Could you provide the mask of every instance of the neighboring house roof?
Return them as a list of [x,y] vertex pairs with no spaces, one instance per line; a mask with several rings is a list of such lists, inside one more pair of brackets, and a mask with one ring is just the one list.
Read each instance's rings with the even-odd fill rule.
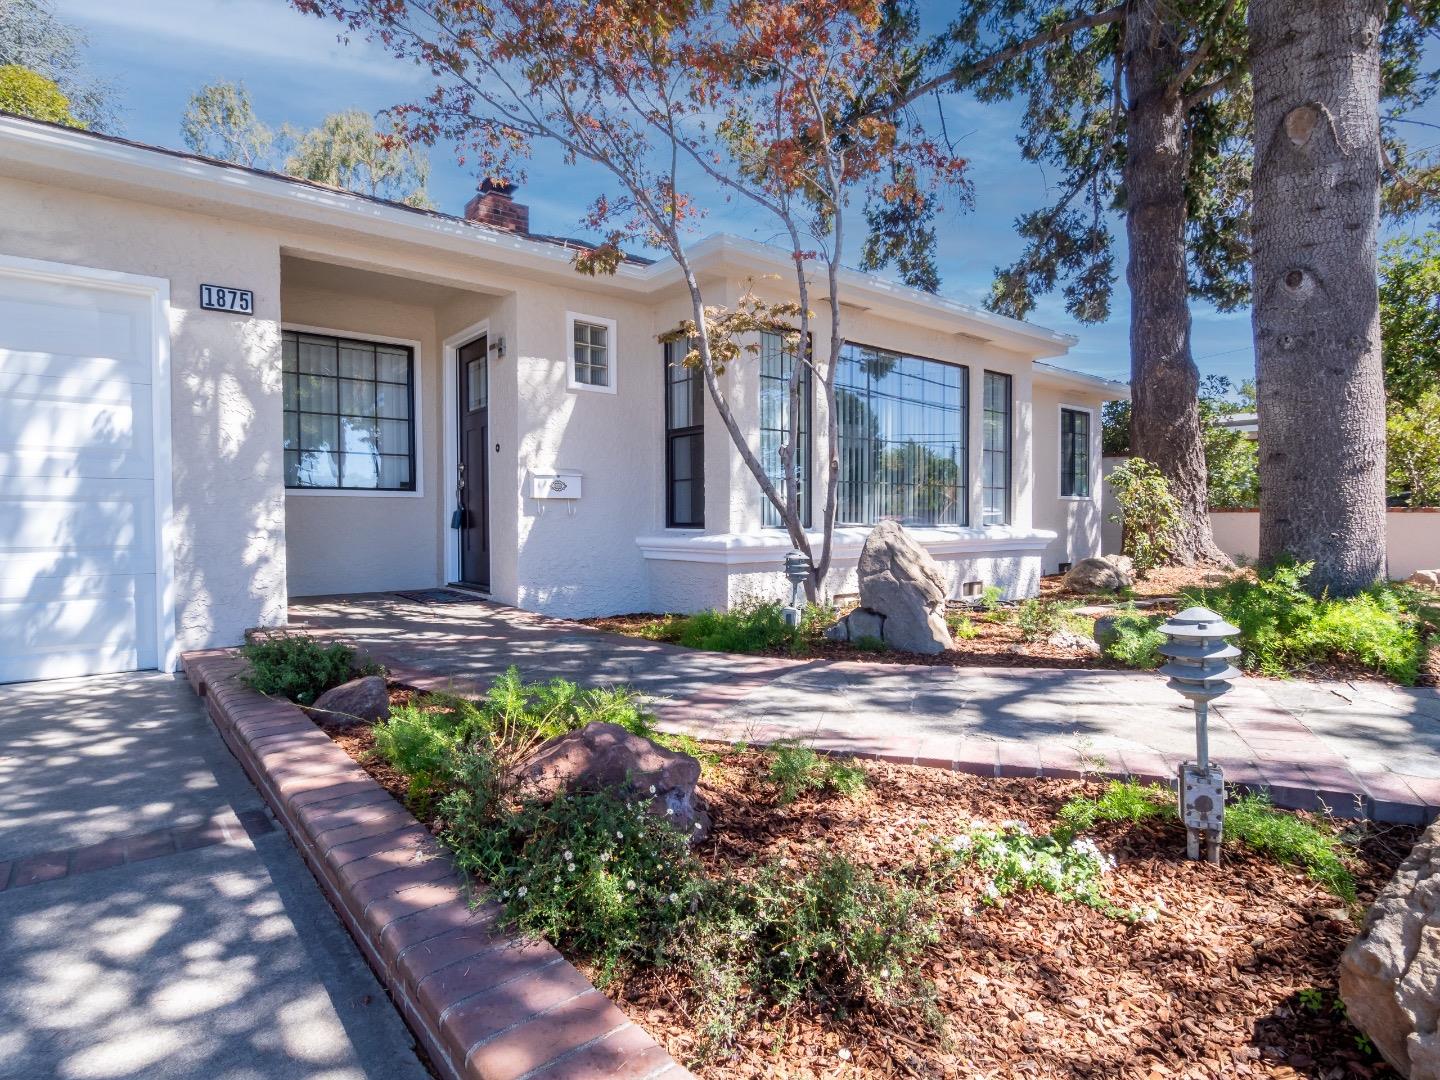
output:
[[[594,246],[585,241],[558,236],[514,233],[448,214],[413,207],[293,177],[125,139],[0,113],[0,174],[53,182],[63,176],[71,187],[119,197],[135,192],[177,208],[263,221],[286,219],[472,257],[490,255],[516,271],[529,271],[574,285],[573,252]],[[877,307],[914,325],[996,344],[1037,357],[1062,355],[1077,341],[1076,337],[847,268],[839,273],[846,290],[840,304],[862,310]],[[697,270],[719,268],[769,274],[794,272],[790,254],[777,247],[723,233],[709,236],[690,247],[690,260]],[[652,261],[629,255],[612,276],[586,279],[586,286],[600,292],[650,293],[684,284],[679,267],[670,259]],[[1127,397],[1125,384],[1039,364],[1046,381]]]
[[1033,365],[1039,375],[1043,375],[1047,384],[1064,386],[1075,389],[1109,394],[1111,400],[1120,399],[1128,400],[1131,395],[1129,384],[1123,381],[1112,380],[1037,360]]

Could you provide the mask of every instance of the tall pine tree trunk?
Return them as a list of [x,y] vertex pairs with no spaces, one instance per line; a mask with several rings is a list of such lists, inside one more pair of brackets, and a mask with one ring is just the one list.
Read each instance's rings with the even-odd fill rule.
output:
[[1187,155],[1184,100],[1170,84],[1184,59],[1155,0],[1137,0],[1125,21],[1125,63],[1129,95],[1124,176],[1128,261],[1126,275],[1131,298],[1130,338],[1132,395],[1131,450],[1159,467],[1180,505],[1182,522],[1175,537],[1173,557],[1179,564],[1229,564],[1229,560],[1214,543],[1208,511],[1207,474],[1198,404],[1199,372],[1191,356],[1189,294],[1185,240]]
[[1374,0],[1250,0],[1249,13],[1255,128],[1253,191],[1253,323],[1257,361],[1260,444],[1260,559],[1267,563],[1287,555],[1316,565],[1307,587],[1348,596],[1384,577],[1385,565],[1385,410],[1376,275],[1376,240],[1381,172],[1378,111],[1380,76],[1379,38],[1385,8]]

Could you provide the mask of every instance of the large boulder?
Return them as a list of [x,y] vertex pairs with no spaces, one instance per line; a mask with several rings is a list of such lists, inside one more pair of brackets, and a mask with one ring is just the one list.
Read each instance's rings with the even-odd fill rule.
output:
[[[944,616],[948,584],[936,561],[894,521],[882,521],[869,533],[861,553],[858,566],[860,608],[881,617],[882,640],[893,649],[934,655],[954,646]],[[855,633],[852,638],[871,635]]]
[[1134,572],[1132,560],[1123,554],[1085,558],[1075,563],[1063,578],[1062,585],[1066,590],[1080,593],[1109,592],[1134,586]]
[[1417,570],[1406,579],[1405,583],[1410,585],[1435,589],[1440,589],[1440,570]]
[[381,722],[389,716],[390,706],[387,684],[382,676],[371,675],[350,680],[322,694],[308,710],[317,721],[332,727],[348,727]]
[[616,724],[598,721],[546,741],[511,772],[521,795],[547,801],[567,793],[608,791],[625,798],[640,797],[648,800],[652,813],[662,815],[697,841],[708,837],[712,822],[695,789],[702,769],[694,757],[667,749]]
[[1339,988],[1349,1020],[1368,1036],[1390,1065],[1410,1080],[1440,1080],[1440,934],[1434,929],[1440,922],[1440,824],[1431,824],[1367,913],[1363,928],[1341,957]]

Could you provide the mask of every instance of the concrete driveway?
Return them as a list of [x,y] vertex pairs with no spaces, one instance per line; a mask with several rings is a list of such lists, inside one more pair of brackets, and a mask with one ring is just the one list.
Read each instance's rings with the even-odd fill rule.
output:
[[429,1075],[415,1055],[411,1037],[302,862],[182,681],[152,673],[0,686],[0,1078],[204,1078],[208,1080],[361,1080],[421,1080]]

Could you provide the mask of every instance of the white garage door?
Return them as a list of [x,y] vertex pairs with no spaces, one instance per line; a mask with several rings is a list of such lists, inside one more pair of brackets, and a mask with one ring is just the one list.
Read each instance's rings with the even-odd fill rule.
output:
[[[157,369],[164,371],[165,344],[155,327],[162,311],[163,283],[73,267],[0,257],[0,683],[168,666],[169,641],[160,612],[168,590],[157,521],[169,516],[168,452],[156,463],[156,421],[168,427],[168,393],[154,394]],[[165,480],[157,492],[157,463]]]

